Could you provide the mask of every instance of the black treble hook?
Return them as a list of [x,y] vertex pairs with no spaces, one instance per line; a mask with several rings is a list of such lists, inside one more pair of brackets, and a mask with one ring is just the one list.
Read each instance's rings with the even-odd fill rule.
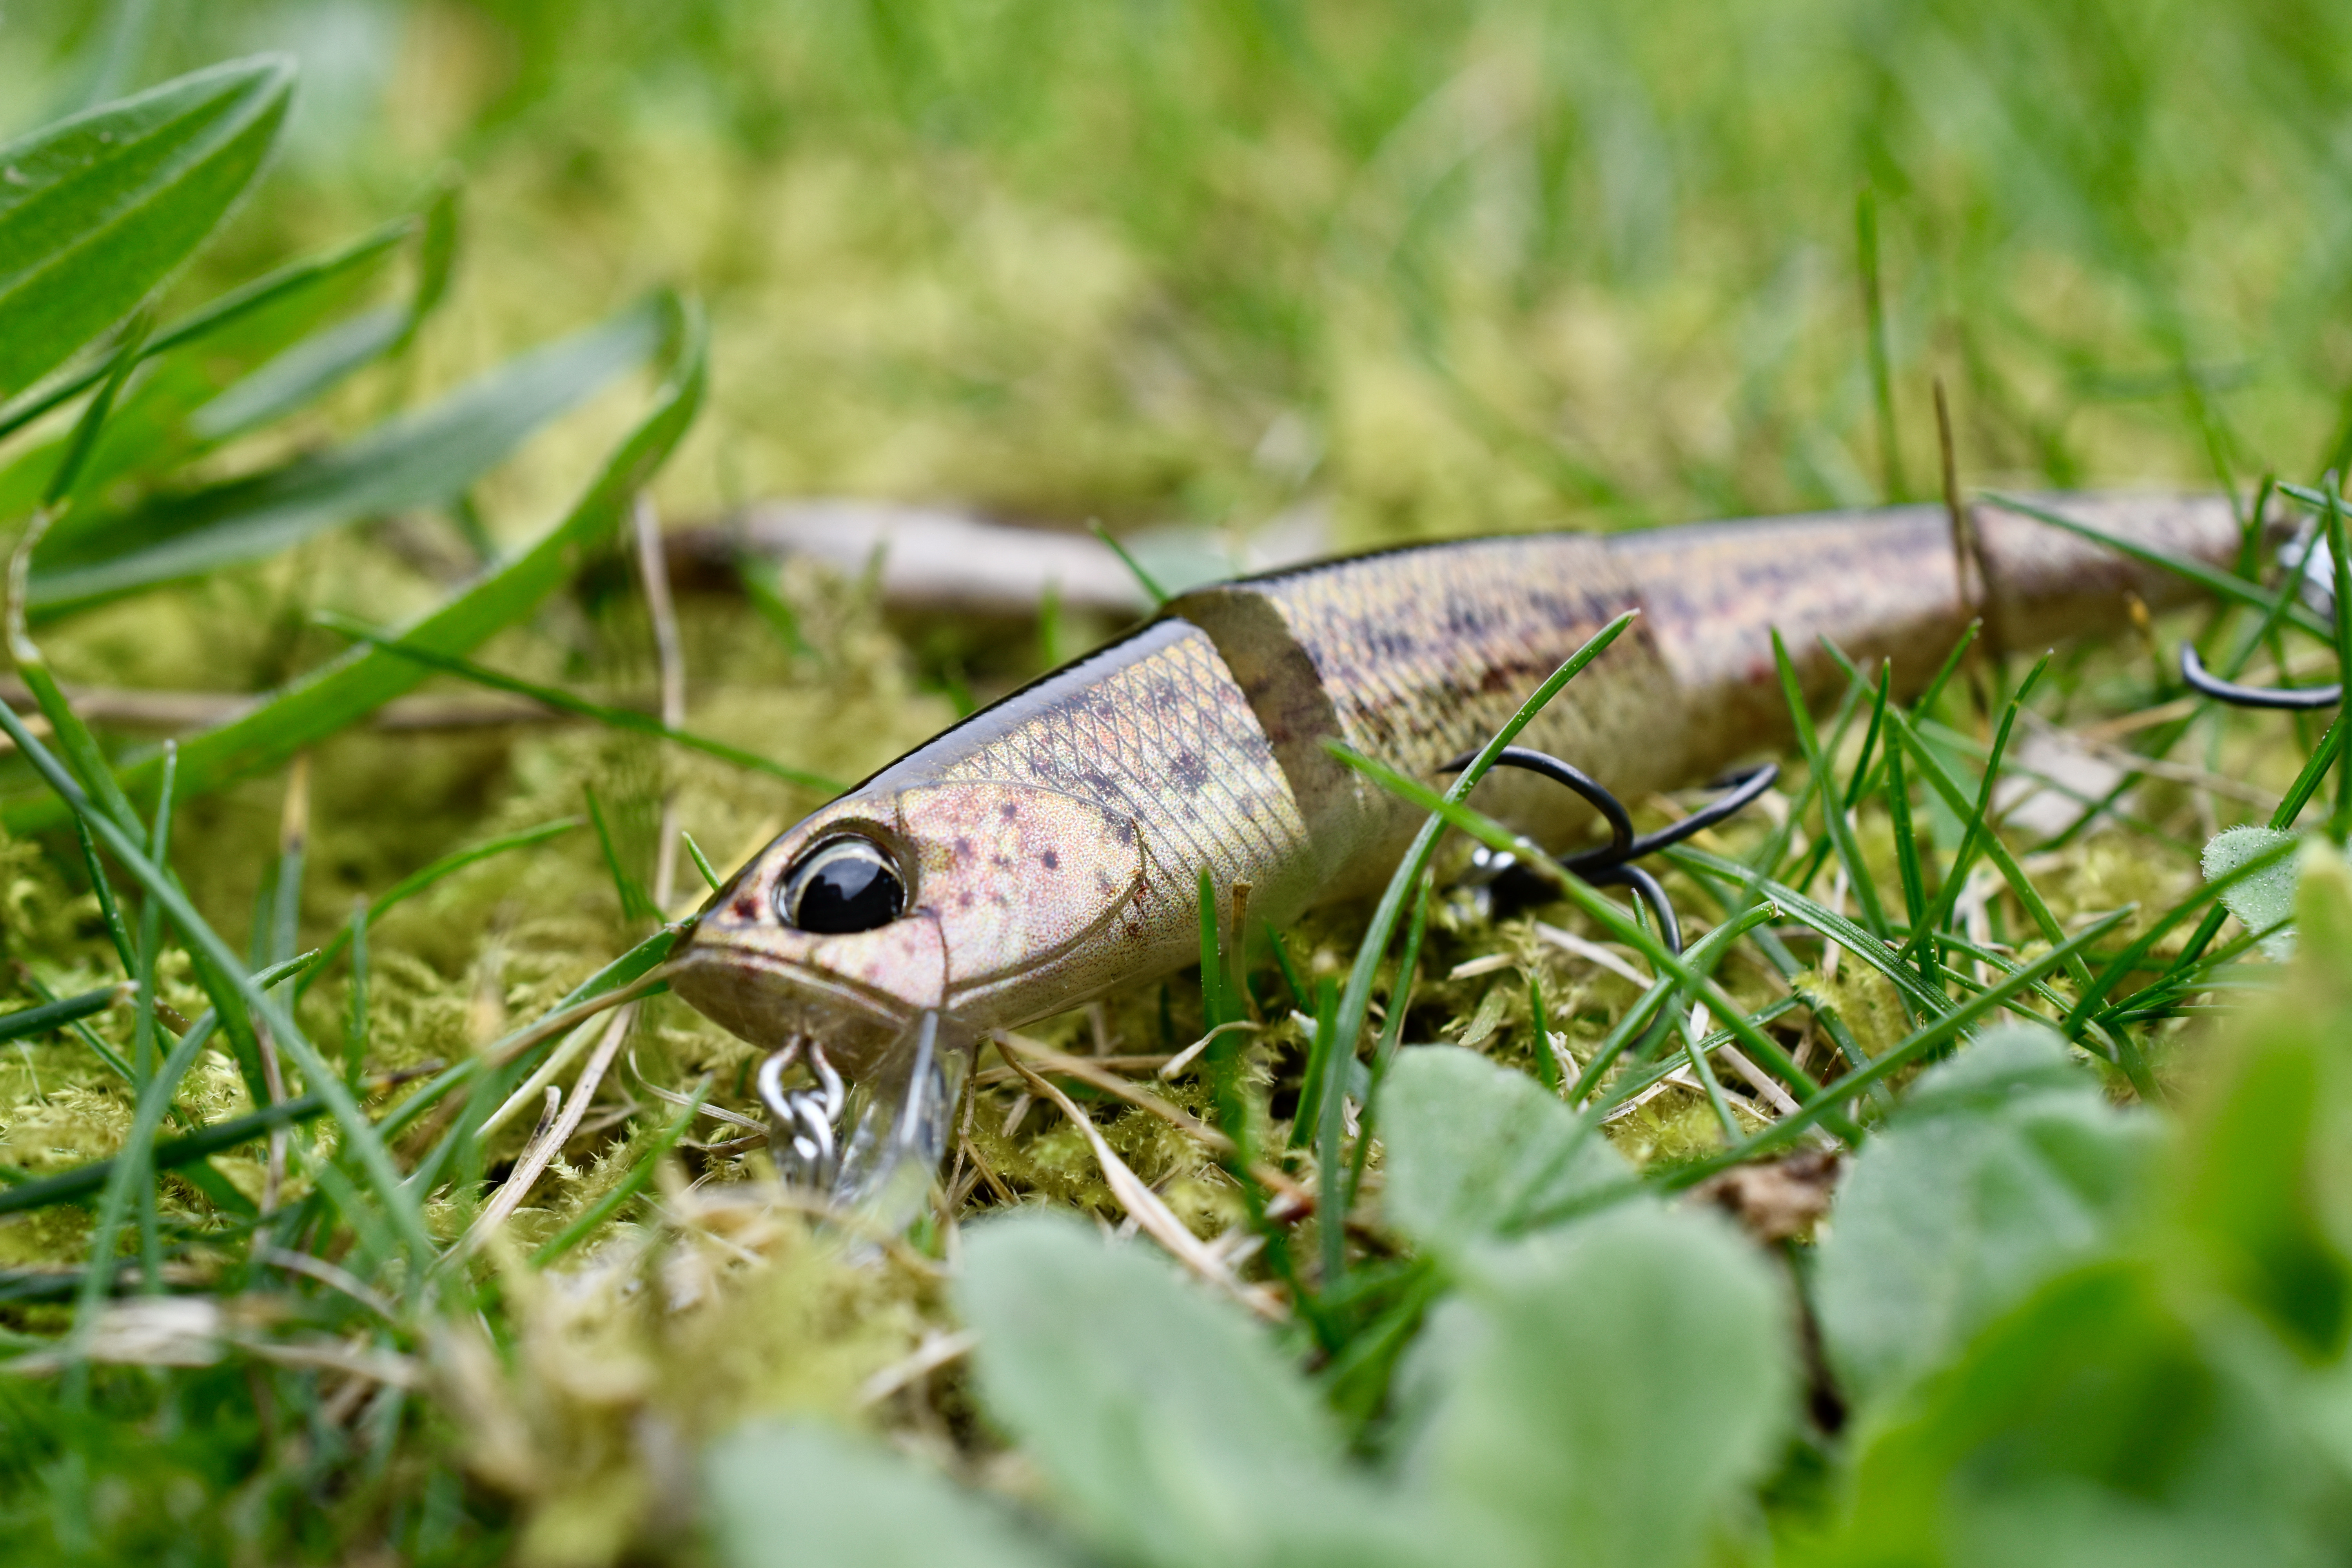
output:
[[2270,710],[2305,710],[2335,706],[2342,700],[2344,689],[2341,682],[2328,686],[2259,688],[2242,685],[2215,677],[2204,666],[2192,643],[2182,643],[2179,660],[2183,679],[2192,689],[2208,698],[2242,708]]
[[[1609,845],[1559,859],[1559,865],[1596,886],[1622,885],[1632,889],[1656,918],[1664,943],[1676,957],[1684,951],[1679,923],[1661,885],[1648,870],[1632,863],[1732,816],[1757,799],[1778,779],[1778,764],[1768,763],[1717,783],[1726,793],[1694,813],[1655,832],[1636,837],[1626,807],[1611,791],[1570,763],[1531,748],[1507,746],[1495,758],[1495,766],[1520,768],[1563,784],[1600,812],[1611,831]],[[1507,860],[1496,879],[1496,891],[1514,904],[1537,902],[1550,895],[1550,889],[1532,872]],[[1475,752],[1457,757],[1439,771],[1455,773],[1469,764]]]

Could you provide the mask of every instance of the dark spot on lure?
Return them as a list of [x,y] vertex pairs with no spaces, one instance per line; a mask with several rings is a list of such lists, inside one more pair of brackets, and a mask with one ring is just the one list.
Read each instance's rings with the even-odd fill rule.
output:
[[1207,763],[1196,752],[1189,750],[1178,753],[1170,763],[1171,777],[1186,792],[1197,791],[1205,785],[1211,776]]
[[1051,871],[1059,869],[1059,860],[1057,852],[1049,848],[1041,853],[1040,861],[1045,869]]

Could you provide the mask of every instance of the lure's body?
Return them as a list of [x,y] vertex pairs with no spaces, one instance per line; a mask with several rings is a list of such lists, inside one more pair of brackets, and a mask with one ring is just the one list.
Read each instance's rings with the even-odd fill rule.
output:
[[[1135,634],[1063,668],[918,748],[786,832],[713,897],[679,961],[673,984],[692,1005],[755,1043],[813,1034],[850,1073],[866,1068],[915,1016],[936,1009],[975,1028],[1014,1026],[1181,966],[1199,953],[1198,876],[1252,888],[1250,909],[1280,923],[1315,901],[1375,889],[1391,874],[1420,816],[1330,756],[1331,739],[1436,784],[1444,765],[1487,739],[1549,672],[1618,613],[1638,607],[1641,617],[1538,719],[1522,742],[1576,763],[1622,796],[1701,782],[1743,754],[1786,741],[1790,720],[1771,651],[1776,628],[1813,700],[1841,679],[1818,643],[1825,636],[1865,667],[1890,658],[1898,696],[1924,686],[1975,616],[1994,647],[2022,649],[2123,623],[2129,592],[2158,606],[2183,596],[2180,580],[2043,522],[1979,505],[1972,550],[1958,549],[1943,508],[1917,507],[1595,536],[1541,535],[1427,545],[1286,571],[1185,594]],[[2113,497],[2053,501],[2069,515],[2178,556],[2224,564],[2240,548],[2239,527],[2221,500]],[[787,918],[813,854],[843,845],[896,879],[899,898],[870,929],[797,929]],[[1482,784],[1475,804],[1544,839],[1577,825],[1584,810],[1558,788],[1502,775]]]

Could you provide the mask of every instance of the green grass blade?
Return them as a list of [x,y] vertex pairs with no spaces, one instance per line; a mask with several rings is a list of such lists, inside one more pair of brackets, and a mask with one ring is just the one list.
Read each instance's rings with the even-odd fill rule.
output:
[[[2347,556],[2343,503],[2332,477],[2325,485],[2325,535],[2331,557],[2334,606],[2333,627],[2339,681],[2352,680],[2352,556]],[[2340,725],[2336,727],[2337,801],[2327,829],[2330,837],[2340,848],[2352,830],[2352,766],[2346,766],[2343,752],[2352,731]]]
[[[371,1025],[369,991],[371,970],[368,940],[370,908],[365,900],[357,900],[348,927],[339,935],[351,952],[349,999],[346,1025],[344,1061],[346,1082],[355,1086],[363,1074]],[[310,973],[315,973],[323,969],[323,963]]]
[[2046,975],[2083,963],[2083,952],[2129,916],[2126,910],[2107,915],[1946,1015],[1917,1029],[1871,1062],[1870,1066],[1835,1080],[1819,1097],[1729,1151],[1665,1173],[1660,1184],[1669,1190],[1684,1190],[1717,1173],[1791,1142],[1832,1113],[1835,1105],[1862,1093],[1956,1039],[1967,1026],[2005,1006]]
[[660,915],[640,884],[623,866],[618,850],[593,786],[584,791],[589,816],[614,887],[624,921],[632,923],[647,918],[658,921]]
[[1171,596],[1121,542],[1098,522],[1089,521],[1088,528],[1095,536],[1113,552],[1148,597],[1155,609],[1167,604]]
[[796,658],[822,659],[821,652],[805,639],[797,614],[778,590],[774,581],[775,564],[743,552],[734,559],[734,574],[752,609],[770,626],[788,654]]
[[1204,866],[1198,874],[1197,886],[1202,1001],[1203,1033],[1215,1029],[1227,1021],[1223,985],[1224,968],[1223,962],[1218,908],[1212,872]]
[[709,859],[690,834],[681,828],[680,836],[698,871],[709,889],[715,892],[720,887],[720,879]]
[[667,727],[657,717],[638,710],[593,702],[556,689],[491,670],[466,659],[435,653],[379,634],[352,618],[329,613],[313,616],[314,622],[367,645],[486,688],[527,697],[554,710],[573,714],[611,727],[666,740],[751,771],[760,772],[806,789],[831,795],[847,787],[837,781],[787,766],[685,730]]
[[1293,1006],[1303,1009],[1308,1005],[1309,995],[1282,936],[1269,921],[1261,921],[1261,927],[1269,952]]
[[[661,343],[669,308],[657,296],[596,327],[514,358],[425,408],[407,413],[324,453],[305,455],[272,470],[190,492],[163,495],[108,518],[85,520],[68,551],[46,558],[28,584],[28,611],[37,618],[52,617],[146,588],[267,558],[319,532],[359,520],[444,502],[467,489],[537,429],[648,358]],[[297,365],[287,386],[263,386],[264,402],[295,397],[298,381],[324,373],[321,365]],[[399,311],[355,331],[381,338],[369,352],[381,353],[398,335]],[[257,421],[270,410],[258,406],[234,417]],[[334,346],[339,353],[358,352],[357,341]]]
[[0,1014],[0,1044],[29,1038],[104,1012],[127,994],[126,984],[118,983],[5,1014]]
[[544,1268],[575,1246],[632,1200],[650,1183],[656,1164],[669,1152],[694,1120],[711,1089],[711,1079],[706,1076],[696,1087],[676,1117],[660,1131],[641,1158],[622,1179],[534,1253],[529,1262],[533,1269]]
[[320,1056],[285,1007],[237,965],[234,955],[166,872],[148,858],[137,839],[97,811],[64,768],[2,703],[0,725],[53,789],[87,821],[100,844],[141,886],[146,897],[159,900],[190,952],[229,977],[237,999],[255,1017],[267,1021],[280,1049],[289,1055],[311,1089],[321,1094],[422,1268],[435,1250],[421,1214],[383,1143],[348,1089]]
[[453,275],[460,239],[459,184],[452,178],[437,181],[420,215],[416,282],[407,309],[405,327],[393,352],[404,352],[422,326],[445,301]]
[[103,922],[127,978],[135,972],[137,964],[128,928],[87,826],[77,817],[74,827]]
[[143,309],[132,318],[110,360],[97,394],[78,418],[61,457],[45,489],[41,503],[45,511],[54,513],[73,489],[131,374],[140,361],[152,320]]
[[[1348,978],[1334,1021],[1333,1040],[1343,1043],[1323,1066],[1319,1092],[1339,1092],[1337,1079],[1361,1033],[1379,965],[1403,912],[1405,901],[1426,868],[1445,823],[1434,813],[1423,824],[1381,895]],[[1454,779],[1443,798],[1449,802],[1462,801],[1492,767],[1496,757],[1562,689],[1612,644],[1635,617],[1631,610],[1607,624],[1547,678]],[[1327,1289],[1344,1270],[1344,1226],[1331,1222],[1324,1226]],[[1337,1192],[1341,1153],[1336,1145],[1320,1151],[1321,1191]]]
[[[1608,931],[1612,938],[1639,951],[1660,975],[1672,974],[1681,987],[1724,1021],[1742,1047],[1799,1091],[1801,1101],[1821,1093],[1820,1085],[1794,1063],[1778,1043],[1746,1021],[1746,1012],[1710,977],[1671,952],[1638,920],[1549,857],[1538,846],[1479,813],[1380,763],[1335,742],[1327,742],[1327,751],[1387,789],[1489,847],[1513,855],[1559,885],[1566,897]],[[1861,1132],[1841,1117],[1832,1117],[1832,1129],[1858,1142]]]
[[[491,571],[406,628],[399,640],[436,653],[458,655],[527,616],[573,572],[593,544],[609,536],[630,500],[656,471],[695,417],[707,381],[700,313],[684,305],[674,364],[654,406],[621,444],[570,514],[525,551]],[[417,685],[428,673],[409,658],[373,648],[361,647],[304,676],[254,710],[181,743],[180,788],[184,797],[204,795],[237,777],[275,766]],[[18,834],[60,825],[68,814],[54,800],[30,797],[0,808],[0,826]],[[125,788],[152,790],[161,765],[153,759],[122,771]]]
[[[1924,777],[1956,816],[1965,823],[1982,818],[1983,802],[1970,800],[1963,785],[1900,712],[1890,712],[1889,722],[1895,738],[1906,747]],[[2012,891],[2044,936],[2055,943],[2064,942],[2064,931],[1998,834],[1989,828],[1973,838],[2001,871]],[[2089,971],[2078,964],[2080,983],[2088,984]],[[1995,770],[1988,769],[1986,801]]]
[[1744,888],[1751,897],[1769,900],[1790,917],[1846,950],[1853,957],[1873,968],[1895,985],[1908,1006],[1931,1016],[1950,1010],[1950,1000],[1900,961],[1889,948],[1853,921],[1786,885],[1764,876],[1746,865],[1683,844],[1670,847],[1661,852],[1668,862],[1686,870],[1704,870]]
[[[132,1064],[134,1094],[143,1097],[157,1064],[154,1060],[157,1028],[157,971],[163,945],[162,909],[152,898],[142,901],[137,959]],[[152,1295],[161,1291],[161,1244],[152,1182],[143,1180],[135,1184],[142,1290]],[[163,779],[153,822],[149,836],[149,851],[160,867],[169,867],[175,753],[167,742]]]
[[[263,1137],[278,1128],[312,1120],[327,1112],[328,1106],[322,1098],[312,1092],[179,1137],[151,1142],[151,1160],[137,1163],[154,1172],[180,1169]],[[134,1164],[118,1155],[0,1190],[0,1214],[27,1212],[75,1201],[108,1190],[118,1174],[134,1170]],[[173,1078],[181,1058],[177,1053],[167,1060],[157,1082]],[[143,1123],[134,1121],[132,1140],[142,1137]],[[139,1173],[128,1176],[127,1184],[139,1184]]]
[[[1847,876],[1847,881],[1860,906],[1863,922],[1875,939],[1886,936],[1886,923],[1872,875],[1859,850],[1830,761],[1824,754],[1803,697],[1798,677],[1777,629],[1770,634],[1778,674],[1801,752],[1810,771],[1819,782],[1812,793],[1822,814],[1825,834]],[[1885,712],[1883,701],[1874,713],[1871,733],[1874,736]]]
[[[2243,605],[2263,612],[2273,611],[2281,595],[2227,572],[2189,558],[2174,555],[2123,535],[2115,534],[2029,501],[1994,492],[1985,492],[1983,500],[2001,509],[2042,521],[2109,547],[2139,562],[2177,574],[2221,600]],[[2303,629],[2326,640],[2331,637],[2331,630],[2301,605],[2290,605],[2284,614]],[[2292,584],[2284,593],[2292,597]]]
[[[133,1073],[131,1065],[110,1046],[92,1032],[82,1018],[67,1020],[65,1025],[106,1067],[127,1084],[131,1083]],[[37,974],[26,969],[24,973],[25,984],[46,1005],[63,1000],[46,985]]]
[[[545,843],[584,825],[586,818],[566,816],[457,850],[406,876],[365,906],[364,924],[379,921],[391,910],[452,874],[488,858]],[[306,973],[296,989],[298,997],[354,941],[354,932],[348,928],[327,943],[317,964]]]
[[1559,1063],[1554,1059],[1549,1046],[1549,1033],[1539,978],[1531,973],[1528,978],[1529,1010],[1536,1075],[1545,1087],[1556,1094],[1562,1088]]
[[[1919,932],[1927,931],[1926,880],[1911,812],[1910,791],[1899,745],[1888,744],[1885,760],[1885,794],[1895,843],[1899,879],[1904,895],[1906,924],[1916,942]],[[1941,993],[1937,978],[1940,967],[1934,933],[1930,932],[1920,949],[1918,960],[1923,983]]]
[[2001,764],[2017,718],[2024,703],[2049,667],[2052,656],[2045,654],[2031,671],[2005,710],[1992,744],[1973,807],[1958,812],[1963,826],[1962,841],[1945,877],[1942,890],[1922,922],[1915,927],[1906,951],[1906,958],[1915,958],[1949,923],[1980,845],[1998,840],[1998,831],[1990,819],[1993,800],[2001,774]]
[[[1425,933],[1433,879],[1424,873],[1416,895],[1388,1005],[1388,1012],[1375,1046],[1365,1103],[1360,1111],[1360,1125],[1369,1127],[1376,1119],[1383,1079],[1400,1046],[1406,1016],[1411,1005],[1420,953]],[[1370,1139],[1360,1138],[1349,1167],[1345,1208],[1352,1210],[1369,1153]],[[1303,996],[1277,937],[1273,938],[1275,952],[1295,996]]]
[[[192,412],[186,428],[200,447],[216,446],[273,423],[310,405],[364,366],[390,353],[400,342],[409,313],[398,306],[381,306],[332,323],[294,343]],[[118,520],[95,519],[92,532],[103,531]],[[139,513],[119,521],[136,522]]]
[[[257,313],[284,303],[291,297],[368,267],[418,231],[418,219],[405,215],[383,225],[355,241],[321,255],[289,265],[221,295],[153,334],[144,345],[143,357],[149,360],[235,325]],[[108,374],[108,365],[100,363],[71,376],[62,378],[0,409],[0,441],[95,385]]]
[[14,396],[128,313],[205,239],[250,183],[278,139],[290,100],[295,68],[285,56],[266,56],[216,66],[47,126],[0,147],[0,163],[12,175],[0,188],[0,397]]

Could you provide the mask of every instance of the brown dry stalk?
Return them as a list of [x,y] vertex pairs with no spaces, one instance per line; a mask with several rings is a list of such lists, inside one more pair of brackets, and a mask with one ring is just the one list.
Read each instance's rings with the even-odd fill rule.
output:
[[1270,1321],[1281,1321],[1286,1313],[1271,1293],[1261,1287],[1246,1285],[1234,1275],[1224,1260],[1196,1237],[1103,1139],[1091,1121],[1064,1092],[1015,1056],[1012,1061],[1037,1094],[1052,1101],[1087,1138],[1113,1196],[1137,1226],[1202,1279],[1234,1297],[1253,1312]]
[[475,1251],[513,1212],[579,1126],[586,1108],[626,1037],[637,1011],[633,1002],[615,1014],[585,1065],[553,1124],[528,1146],[509,1175],[482,1211],[458,1251],[461,1255]]

